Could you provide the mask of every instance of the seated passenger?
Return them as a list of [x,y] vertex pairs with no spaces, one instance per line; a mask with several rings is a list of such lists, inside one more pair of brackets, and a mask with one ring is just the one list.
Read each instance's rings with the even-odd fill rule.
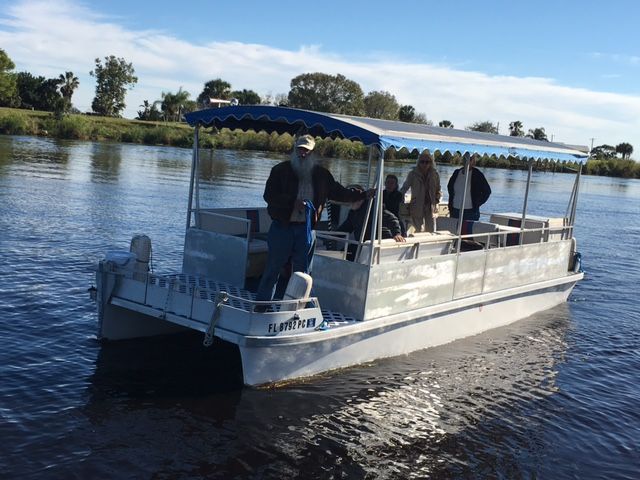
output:
[[[367,205],[364,200],[354,202],[351,206],[351,209],[345,221],[338,227],[337,231],[352,233],[357,241],[360,241],[361,236],[365,221]],[[397,242],[405,242],[406,240],[402,235],[399,221],[397,217],[387,209],[383,209],[382,234],[382,238],[392,238]],[[374,209],[372,208],[370,212],[364,235],[363,241],[370,239],[370,234]],[[354,260],[357,249],[356,245],[350,244],[348,249],[347,260]],[[356,190],[363,190],[359,187],[355,187]]]
[[405,230],[404,223],[400,217],[400,205],[404,203],[404,195],[399,190],[399,182],[397,176],[390,174],[385,178],[385,188],[383,192],[383,204],[385,205],[385,209],[394,214],[399,221],[401,229],[402,235],[405,236]]

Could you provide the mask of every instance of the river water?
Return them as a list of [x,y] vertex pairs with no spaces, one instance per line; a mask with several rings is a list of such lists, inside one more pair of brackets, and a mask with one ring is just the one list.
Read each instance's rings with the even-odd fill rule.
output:
[[[96,312],[86,290],[93,282],[94,265],[107,250],[126,249],[133,234],[146,233],[152,238],[156,273],[178,271],[186,217],[190,150],[171,148],[0,136],[0,478],[157,478],[527,478],[636,479],[640,474],[640,329],[638,292],[640,241],[640,181],[583,176],[576,231],[586,277],[575,289],[568,303],[512,325],[448,345],[322,375],[275,389],[242,388],[237,368],[217,352],[201,348],[201,335],[184,335],[101,345],[96,339]],[[284,158],[260,153],[219,151],[202,155],[203,202],[213,206],[260,205],[263,185],[271,167]],[[528,212],[553,216],[564,215],[574,175],[535,173]],[[485,210],[516,211],[521,208],[526,172],[484,169],[494,192]],[[365,183],[366,165],[362,162],[333,160],[326,163],[342,183]],[[387,166],[402,179],[411,167],[406,162]],[[453,169],[438,166],[444,185]]]

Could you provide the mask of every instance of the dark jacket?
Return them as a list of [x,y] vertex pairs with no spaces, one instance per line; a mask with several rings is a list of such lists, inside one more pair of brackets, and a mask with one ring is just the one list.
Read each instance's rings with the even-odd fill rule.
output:
[[[478,208],[484,204],[489,198],[491,194],[491,189],[485,177],[481,171],[474,167],[470,169],[471,179],[471,185],[470,189],[472,205],[473,208]],[[455,170],[448,182],[447,188],[449,196],[448,200],[449,210],[452,211],[455,192],[454,191],[454,187],[457,176],[464,169],[462,168]]]
[[[367,209],[367,202],[363,202],[359,209],[355,210],[350,210],[346,220],[338,227],[337,231],[353,233],[356,240],[360,241],[360,237],[363,227]],[[388,210],[384,208],[383,212],[382,231],[382,238],[391,238],[402,233],[398,218]],[[369,240],[373,214],[373,208],[372,207],[370,214],[365,233],[364,240]]]
[[[290,219],[298,193],[298,178],[292,166],[290,161],[285,161],[273,167],[267,180],[263,197],[267,204],[267,211],[273,220],[277,220],[286,225]],[[316,165],[312,172],[312,181],[314,194],[313,203],[316,210],[316,216],[313,223],[315,225],[328,198],[329,199],[344,202],[353,202],[366,198],[366,193],[348,189],[336,182],[331,174],[326,168]]]
[[400,217],[399,212],[400,204],[404,202],[404,196],[399,190],[395,190],[392,192],[385,190],[383,192],[383,202],[386,209],[392,213],[398,218]]

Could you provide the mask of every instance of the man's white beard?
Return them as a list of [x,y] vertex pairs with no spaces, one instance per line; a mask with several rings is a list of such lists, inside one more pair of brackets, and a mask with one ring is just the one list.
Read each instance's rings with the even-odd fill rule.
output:
[[295,151],[292,153],[291,160],[292,167],[299,180],[303,181],[311,179],[312,170],[315,165],[315,156],[311,153],[307,155],[304,159],[300,159],[300,158]]

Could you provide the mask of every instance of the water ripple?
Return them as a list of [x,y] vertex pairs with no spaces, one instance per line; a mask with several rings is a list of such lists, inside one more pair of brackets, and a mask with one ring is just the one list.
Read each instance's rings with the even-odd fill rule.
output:
[[[636,253],[640,221],[640,182],[585,177],[577,234],[586,274],[568,303],[519,323],[445,346],[326,374],[273,389],[241,389],[235,349],[202,349],[200,334],[101,345],[95,338],[96,314],[86,295],[97,261],[106,250],[127,249],[132,234],[145,232],[153,238],[154,263],[162,272],[180,269],[191,152],[186,149],[60,141],[27,137],[0,137],[0,253],[0,438],[0,469],[7,478],[392,478],[636,478],[640,467],[640,412],[639,408],[640,334],[636,290],[640,261]],[[217,206],[236,202],[262,204],[262,187],[271,167],[283,158],[253,152],[204,152],[201,166],[202,198]],[[572,178],[565,175],[535,174],[531,209],[547,206],[563,214]],[[486,171],[494,190],[491,209],[510,211],[516,199],[507,187],[525,181],[522,172]],[[354,175],[362,184],[367,172],[363,162],[327,162],[337,178]],[[411,166],[400,163],[388,166],[403,176]],[[447,178],[452,168],[439,165],[442,178]]]

